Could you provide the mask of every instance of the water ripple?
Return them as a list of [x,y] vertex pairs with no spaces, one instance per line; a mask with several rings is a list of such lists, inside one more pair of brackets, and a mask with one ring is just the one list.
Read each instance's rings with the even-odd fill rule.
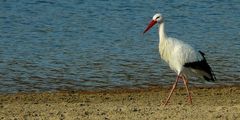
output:
[[[87,1],[83,0],[79,1],[74,0],[68,1],[28,0],[22,2],[14,0],[8,1],[0,1],[0,36],[1,40],[0,49],[0,93],[5,92],[32,92],[62,90],[83,90],[110,89],[118,87],[131,87],[135,88],[152,86],[157,85],[169,85],[175,80],[175,75],[164,62],[160,59],[158,51],[158,37],[156,27],[152,29],[149,33],[143,36],[142,33],[144,29],[154,13],[161,11],[165,17],[166,25],[166,30],[169,36],[175,37],[184,41],[205,52],[207,58],[215,73],[218,80],[215,84],[240,84],[240,44],[239,40],[240,36],[239,30],[240,20],[240,5],[238,0],[220,1],[219,2],[202,0],[198,1],[159,1],[155,0],[149,1],[113,1],[103,0]],[[214,85],[199,79],[192,79],[190,83],[193,85]]]

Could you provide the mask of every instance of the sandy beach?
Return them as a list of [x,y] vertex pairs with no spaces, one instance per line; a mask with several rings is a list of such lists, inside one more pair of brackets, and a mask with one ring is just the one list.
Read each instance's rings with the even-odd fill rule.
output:
[[240,87],[238,86],[227,87],[216,87],[212,88],[200,87],[191,87],[193,102],[191,106],[187,101],[187,96],[184,88],[177,88],[172,97],[169,104],[165,108],[161,105],[163,100],[166,98],[170,88],[165,88],[155,87],[146,89],[134,90],[128,90],[124,89],[116,90],[93,92],[69,91],[54,92],[32,93],[1,94],[0,95],[0,120],[17,119],[49,119],[64,120],[62,119],[71,120],[69,119],[78,120],[87,120],[91,119],[96,120],[136,120],[140,120],[177,119],[175,120],[184,119],[217,119],[240,120]]

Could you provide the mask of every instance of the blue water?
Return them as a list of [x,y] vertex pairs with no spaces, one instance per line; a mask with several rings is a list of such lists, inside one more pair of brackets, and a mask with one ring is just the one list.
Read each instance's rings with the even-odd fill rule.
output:
[[191,85],[219,85],[240,84],[240,0],[225,0],[220,1],[208,0],[201,0],[197,2],[190,0],[141,0],[118,1],[100,0],[71,0],[67,1],[59,0],[54,1],[50,0],[0,0],[0,93],[25,92],[51,91],[60,90],[87,90],[110,89],[123,87],[132,88],[137,88],[148,87],[154,85],[160,85],[164,86],[172,84],[175,78],[175,73],[169,69],[168,65],[161,60],[158,51],[158,38],[157,27],[152,28],[147,34],[142,35],[143,31],[152,17],[157,12],[161,12],[165,19],[165,26],[168,36],[175,37],[192,45],[198,50],[205,52],[209,63],[212,67],[218,80],[214,83],[206,83],[200,79],[194,79],[190,80]]

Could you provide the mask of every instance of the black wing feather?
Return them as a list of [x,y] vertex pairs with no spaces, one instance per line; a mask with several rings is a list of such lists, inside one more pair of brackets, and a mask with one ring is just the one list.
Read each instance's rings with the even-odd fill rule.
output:
[[208,74],[210,75],[208,76],[203,76],[204,79],[208,81],[215,81],[216,79],[216,78],[211,68],[207,62],[203,52],[199,51],[199,52],[203,58],[201,61],[200,61],[185,63],[184,66],[185,67],[194,69],[206,72]]

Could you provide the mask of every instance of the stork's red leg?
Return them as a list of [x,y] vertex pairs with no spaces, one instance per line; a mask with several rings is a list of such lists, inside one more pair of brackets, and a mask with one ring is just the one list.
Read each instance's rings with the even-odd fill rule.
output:
[[177,85],[178,81],[178,80],[182,77],[178,75],[174,84],[173,85],[168,97],[167,98],[164,104],[164,106],[168,104],[168,100],[169,101],[172,94]]
[[192,98],[188,88],[188,81],[185,76],[181,77],[184,78],[181,80],[183,80],[185,87],[187,91],[188,97],[188,101],[189,99],[190,104],[192,104]]

